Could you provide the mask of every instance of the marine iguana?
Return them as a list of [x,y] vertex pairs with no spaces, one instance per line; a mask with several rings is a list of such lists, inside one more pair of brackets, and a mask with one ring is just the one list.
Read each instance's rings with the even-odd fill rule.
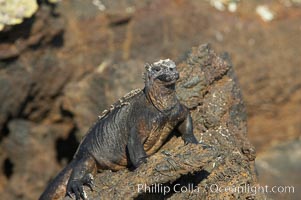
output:
[[143,90],[140,89],[132,91],[123,97],[108,110],[104,111],[97,121],[90,129],[80,144],[71,162],[49,185],[41,196],[40,200],[58,199],[62,198],[66,195],[72,196],[74,194],[77,200],[82,199],[87,199],[83,186],[86,185],[92,189],[93,183],[93,174],[98,170],[108,169],[117,170],[131,166],[136,168],[147,161],[146,158],[158,151],[169,135],[175,128],[179,131],[183,140],[187,143],[198,143],[193,133],[193,128],[192,119],[188,109],[177,99],[175,91],[175,83],[179,78],[179,74],[173,61],[169,59],[165,59],[149,64],[144,65],[146,69],[145,78],[145,86]]

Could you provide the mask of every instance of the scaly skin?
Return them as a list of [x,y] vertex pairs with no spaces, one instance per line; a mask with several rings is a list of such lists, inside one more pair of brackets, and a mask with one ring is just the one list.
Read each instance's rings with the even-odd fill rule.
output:
[[179,74],[173,61],[168,59],[161,60],[150,65],[146,64],[145,83],[145,88],[142,90],[137,90],[133,91],[122,98],[116,103],[111,106],[110,110],[106,110],[96,123],[92,126],[78,148],[73,160],[53,181],[47,188],[40,198],[40,200],[57,199],[64,197],[66,194],[71,196],[74,194],[77,199],[87,199],[86,195],[83,189],[83,185],[93,186],[93,174],[100,169],[106,169],[117,170],[132,166],[136,168],[143,163],[146,162],[146,158],[158,151],[172,130],[176,129],[181,133],[183,140],[187,143],[198,143],[193,133],[192,120],[188,109],[178,101],[175,92],[175,82],[179,79]]

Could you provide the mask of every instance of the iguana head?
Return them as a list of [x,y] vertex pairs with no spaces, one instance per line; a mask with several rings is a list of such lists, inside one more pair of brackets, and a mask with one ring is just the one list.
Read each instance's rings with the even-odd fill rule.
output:
[[175,83],[179,78],[179,74],[173,61],[169,59],[160,60],[151,64],[146,64],[145,69],[146,67],[145,80],[145,88],[144,90],[147,98],[159,111],[164,112],[168,112],[175,107],[178,102],[177,98],[175,94]]
[[179,74],[177,70],[176,71],[176,66],[174,62],[173,61],[169,59],[164,59],[166,60],[160,60],[151,64],[146,64],[145,66],[146,70],[145,79],[146,83],[146,87],[150,87],[155,83],[164,86],[169,87],[174,86],[176,82],[179,78]]

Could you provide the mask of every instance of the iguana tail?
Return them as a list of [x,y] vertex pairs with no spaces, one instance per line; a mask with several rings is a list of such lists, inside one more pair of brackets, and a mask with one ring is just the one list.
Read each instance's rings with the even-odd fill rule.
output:
[[75,160],[72,160],[59,174],[55,177],[47,187],[40,197],[39,200],[56,200],[63,199],[65,196],[66,192],[66,188],[68,181],[73,169],[75,164]]

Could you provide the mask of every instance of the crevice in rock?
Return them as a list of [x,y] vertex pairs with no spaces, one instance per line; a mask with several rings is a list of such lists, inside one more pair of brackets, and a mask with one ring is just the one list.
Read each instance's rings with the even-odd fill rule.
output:
[[220,81],[221,80],[226,76],[227,76],[229,69],[230,68],[227,69],[222,73],[219,75],[215,77],[214,78],[212,82],[211,81],[210,85],[214,85],[215,83]]
[[9,129],[8,125],[11,119],[11,116],[8,116],[8,118],[2,126],[3,127],[0,127],[1,128],[0,131],[1,135],[0,133],[0,144],[3,138],[8,136],[10,132]]
[[2,130],[2,132],[1,130],[3,137],[4,137],[8,136],[10,132],[8,126],[9,121],[8,121],[3,125]]
[[2,170],[7,179],[11,179],[10,178],[13,174],[14,165],[12,161],[8,158],[6,158],[3,163],[2,168]]
[[[192,191],[197,189],[198,184],[203,180],[206,179],[209,174],[206,170],[202,170],[194,173],[190,173],[182,176],[173,182],[161,183],[147,187],[142,188],[143,193],[139,194],[134,200],[141,200],[152,199],[163,200],[168,198],[177,193],[186,192],[192,192]],[[165,195],[164,192],[164,187],[165,189]]]
[[64,34],[64,31],[62,31],[56,35],[52,38],[50,42],[51,46],[58,48],[62,47],[63,45],[64,47],[64,36],[63,38]]
[[7,30],[9,31],[4,31],[0,32],[0,41],[4,41],[0,43],[7,43],[12,44],[16,42],[17,40],[29,38],[30,34],[31,34],[31,30],[35,20],[35,16],[32,16],[32,17],[25,19],[24,20],[22,23],[14,26],[12,26]]
[[127,17],[122,17],[119,19],[112,20],[112,23],[111,21],[110,26],[114,27],[119,26],[127,25],[131,20],[133,18],[130,16],[125,16]]
[[73,119],[74,118],[74,114],[70,111],[66,109],[64,109],[64,108],[61,104],[60,109],[60,114],[61,114],[63,118],[69,118]]
[[25,116],[24,112],[26,108],[27,105],[34,100],[36,94],[32,94],[33,89],[35,84],[33,82],[30,86],[30,87],[25,98],[21,104],[20,103],[19,110],[17,116],[17,117],[22,118],[26,118],[29,116]]
[[4,69],[8,68],[12,63],[13,65],[15,61],[16,62],[18,58],[18,55],[11,55],[10,57],[6,58],[0,58],[0,69]]
[[69,134],[67,138],[58,138],[55,143],[57,156],[56,157],[57,161],[60,163],[64,160],[66,159],[69,163],[73,158],[73,154],[74,155],[79,144],[79,142],[77,141],[75,133],[76,133],[77,129],[78,128],[74,127]]

